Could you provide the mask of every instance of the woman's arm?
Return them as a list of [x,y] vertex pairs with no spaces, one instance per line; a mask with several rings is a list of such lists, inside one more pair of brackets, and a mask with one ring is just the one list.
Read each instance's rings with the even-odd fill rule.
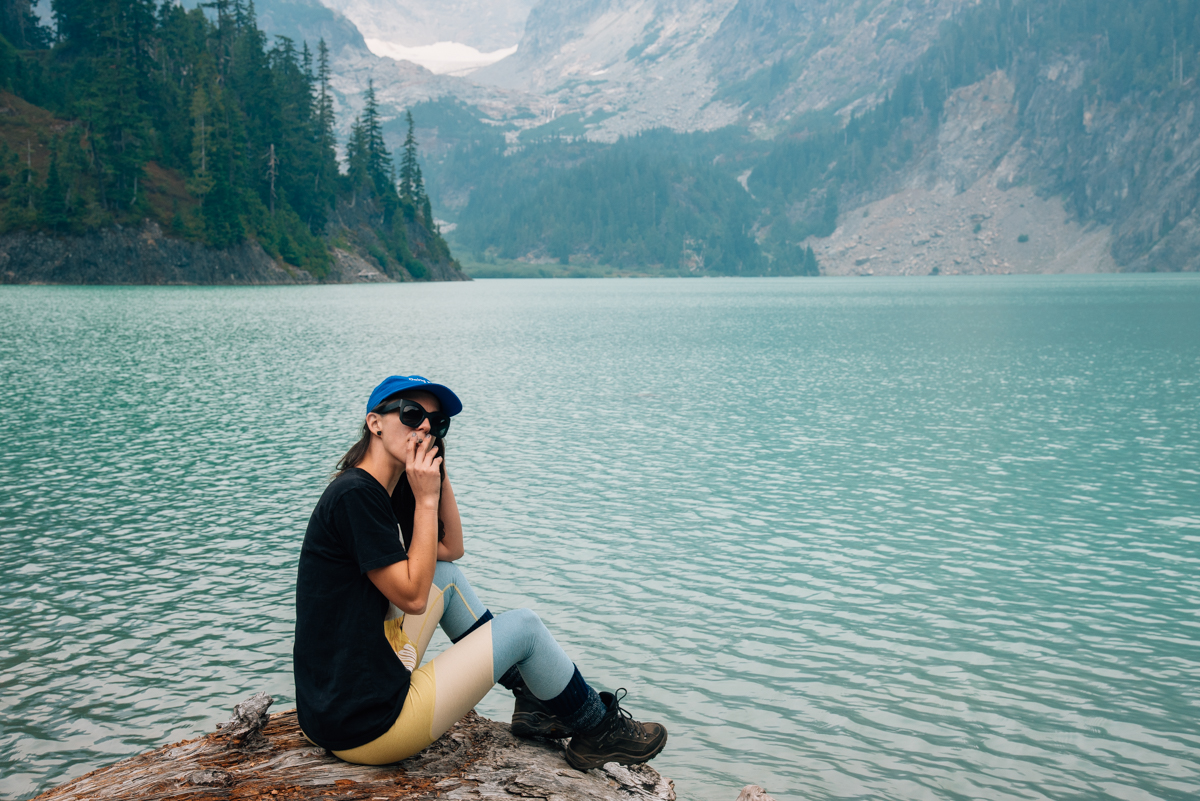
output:
[[386,598],[407,614],[421,614],[425,612],[438,554],[438,517],[439,509],[440,457],[433,457],[430,447],[433,438],[426,437],[419,445],[413,438],[408,446],[404,476],[400,480],[409,480],[415,499],[414,528],[407,559],[367,572],[367,576]]
[[437,556],[438,561],[454,561],[462,557],[465,552],[461,520],[453,491],[448,476],[444,480],[441,487],[441,498],[438,512],[438,516],[444,528],[444,539],[438,543]]

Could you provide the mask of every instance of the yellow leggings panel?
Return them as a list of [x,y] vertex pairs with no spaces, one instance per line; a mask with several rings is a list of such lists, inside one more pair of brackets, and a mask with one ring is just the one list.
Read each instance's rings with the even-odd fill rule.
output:
[[[435,741],[479,702],[494,685],[491,622],[489,621],[425,665],[413,671],[410,687],[400,714],[390,729],[378,738],[358,748],[332,752],[339,758],[356,764],[379,765],[400,761],[416,754]],[[442,607],[440,593],[435,604],[428,604],[423,623],[435,627],[440,616],[429,613]],[[415,634],[422,655],[429,638],[418,628]]]

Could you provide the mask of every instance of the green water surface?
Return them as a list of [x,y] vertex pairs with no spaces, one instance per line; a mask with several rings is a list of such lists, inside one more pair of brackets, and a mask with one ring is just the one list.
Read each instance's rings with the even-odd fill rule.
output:
[[[354,438],[368,390],[387,373],[420,373],[452,385],[466,404],[451,430],[447,460],[468,530],[466,569],[493,610],[533,606],[596,686],[629,688],[629,708],[670,728],[671,742],[655,763],[688,801],[732,801],[752,781],[782,799],[1190,799],[1200,796],[1200,288],[1195,275],[1054,278],[483,281],[467,284],[276,288],[0,288],[0,795],[24,797],[117,759],[212,729],[238,700],[264,689],[290,707],[294,569],[306,520],[338,457]],[[512,701],[496,690],[480,711],[505,719]]]

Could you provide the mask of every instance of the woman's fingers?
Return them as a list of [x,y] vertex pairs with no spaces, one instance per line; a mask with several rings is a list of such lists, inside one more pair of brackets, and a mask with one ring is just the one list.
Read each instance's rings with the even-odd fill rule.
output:
[[405,454],[406,471],[414,466],[417,456],[419,445],[414,434],[410,436],[406,443]]
[[410,436],[410,449],[406,453],[406,471],[415,496],[436,498],[440,492],[441,477],[439,467],[442,461],[440,456],[434,456],[435,451],[433,450],[434,438],[426,434],[421,441],[417,442],[418,432]]

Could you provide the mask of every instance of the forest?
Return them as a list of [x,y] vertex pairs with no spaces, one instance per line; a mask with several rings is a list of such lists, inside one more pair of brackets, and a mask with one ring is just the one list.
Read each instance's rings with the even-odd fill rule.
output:
[[449,249],[436,233],[419,166],[415,140],[410,134],[397,169],[383,141],[382,122],[372,88],[346,145],[346,171],[338,169],[328,51],[322,40],[315,53],[282,36],[269,43],[256,23],[252,1],[216,0],[189,11],[169,0],[53,0],[54,30],[41,26],[25,0],[5,0],[0,22],[0,86],[12,95],[0,141],[0,232],[27,229],[66,234],[154,218],[173,235],[221,249],[252,238],[273,256],[322,278],[330,266],[331,213],[362,195],[382,209],[371,243],[383,268],[394,261],[417,277],[425,271],[410,235],[414,225],[430,234],[422,239],[438,258],[449,259]]

